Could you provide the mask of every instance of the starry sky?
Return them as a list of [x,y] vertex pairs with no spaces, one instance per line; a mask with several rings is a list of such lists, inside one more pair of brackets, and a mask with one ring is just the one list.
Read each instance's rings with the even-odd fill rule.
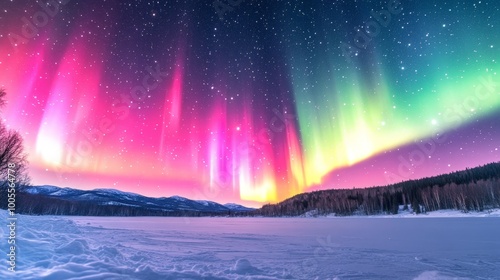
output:
[[470,1],[279,1],[240,0],[202,1],[92,1],[74,0],[48,1],[8,0],[0,3],[0,86],[6,90],[8,104],[2,113],[3,122],[23,135],[30,163],[30,174],[34,185],[46,184],[84,189],[111,188],[157,197],[177,195],[220,202],[236,202],[252,206],[279,201],[301,192],[321,189],[363,187],[386,184],[445,173],[500,160],[500,78],[497,74],[500,42],[500,2],[492,0]]

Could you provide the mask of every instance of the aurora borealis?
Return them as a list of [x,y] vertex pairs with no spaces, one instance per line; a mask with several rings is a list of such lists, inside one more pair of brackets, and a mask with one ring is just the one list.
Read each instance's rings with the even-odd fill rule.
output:
[[[154,196],[182,195],[191,198],[256,205],[278,201],[307,190],[384,185],[393,181],[430,176],[500,160],[500,85],[498,76],[500,8],[498,1],[449,1],[445,3],[425,1],[303,1],[239,1],[221,20],[211,1],[97,1],[65,0],[56,10],[53,4],[43,7],[47,1],[2,1],[0,12],[0,87],[6,89],[8,105],[2,113],[5,122],[24,136],[33,184],[45,184],[86,189],[113,188]],[[391,3],[397,5],[397,12],[387,15]]]

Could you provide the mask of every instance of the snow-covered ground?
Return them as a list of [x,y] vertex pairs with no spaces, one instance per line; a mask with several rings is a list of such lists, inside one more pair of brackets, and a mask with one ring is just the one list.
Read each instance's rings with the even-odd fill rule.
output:
[[[500,218],[500,209],[492,209],[484,211],[481,212],[473,211],[465,213],[465,212],[457,210],[441,210],[424,213],[420,214],[416,214],[410,211],[404,211],[400,210],[398,214],[394,215],[385,214],[379,215],[373,215],[368,217],[373,218],[464,218],[495,217]],[[315,214],[318,214],[312,211],[307,213],[301,216],[304,217],[316,217],[339,218],[345,218],[345,217],[333,215],[319,216]],[[369,216],[363,215],[359,215],[355,216],[348,216],[351,218],[366,218]]]
[[[0,279],[207,279],[420,279],[500,279],[500,219],[487,217],[463,218],[404,219],[342,218],[337,219],[271,218],[181,218],[147,217],[122,218],[110,217],[73,217],[25,216],[17,215],[17,271],[14,276],[7,269],[7,226],[0,227],[1,245]],[[7,223],[7,213],[0,210],[0,219]]]
[[[392,216],[398,217],[411,218],[424,218],[428,217],[433,218],[455,218],[472,217],[470,218],[479,217],[500,217],[500,209],[486,210],[488,211],[477,212],[473,211],[465,213],[463,211],[453,210],[439,210],[417,215],[413,213],[407,212],[409,211],[404,212],[404,211]],[[389,215],[385,215],[382,217],[392,217]]]

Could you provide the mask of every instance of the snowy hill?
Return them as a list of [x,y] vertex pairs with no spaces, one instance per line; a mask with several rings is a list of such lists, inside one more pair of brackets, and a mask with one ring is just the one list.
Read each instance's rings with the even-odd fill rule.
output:
[[224,204],[225,207],[231,209],[229,210],[238,211],[250,211],[255,209],[249,208],[248,208],[244,206],[237,204],[232,203],[231,203]]
[[73,202],[84,202],[89,204],[123,206],[159,211],[183,211],[206,212],[240,212],[254,210],[237,204],[228,204],[224,205],[211,201],[201,200],[197,201],[178,196],[155,198],[148,197],[133,193],[112,189],[81,190],[69,188],[61,188],[54,186],[48,186],[32,186],[26,187],[25,192],[36,196],[48,197]]

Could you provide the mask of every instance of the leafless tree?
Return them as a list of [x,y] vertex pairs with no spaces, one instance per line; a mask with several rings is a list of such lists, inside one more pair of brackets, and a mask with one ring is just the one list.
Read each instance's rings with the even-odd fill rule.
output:
[[[0,180],[0,188],[6,187],[7,183],[9,169],[14,170],[13,174],[18,185],[25,185],[29,184],[30,180],[27,169],[28,162],[27,161],[27,156],[24,150],[23,139],[19,132],[9,129],[8,129],[4,123],[0,121],[0,173],[2,177]],[[0,89],[0,111],[6,103],[5,98],[6,94],[5,90]]]

